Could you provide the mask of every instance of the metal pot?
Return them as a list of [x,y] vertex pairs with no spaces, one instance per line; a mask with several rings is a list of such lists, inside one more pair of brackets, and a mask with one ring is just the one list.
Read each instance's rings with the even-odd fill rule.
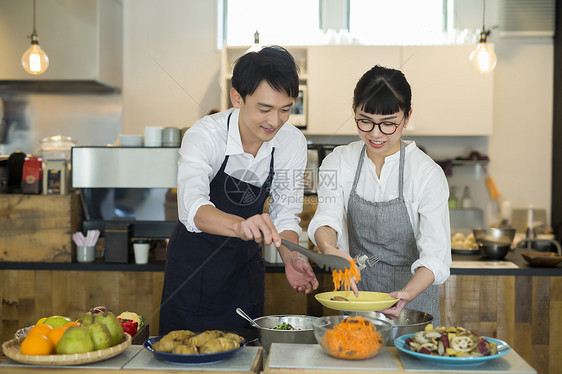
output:
[[427,313],[409,309],[403,309],[399,317],[393,320],[387,317],[382,313],[374,311],[344,312],[344,314],[357,316],[357,315],[366,317],[377,318],[384,320],[390,323],[392,326],[386,345],[389,346],[393,346],[394,340],[403,335],[414,333],[418,331],[422,331],[425,327],[427,325],[433,322],[433,316]]
[[481,255],[491,259],[503,259],[509,251],[517,229],[509,229],[491,228],[489,229],[474,229],[473,232],[475,240],[479,247]]
[[[260,317],[254,320],[258,325],[259,340],[264,349],[269,352],[269,349],[272,343],[316,344],[317,342],[313,330],[313,322],[317,317],[301,315],[273,315]],[[284,322],[292,326],[297,330],[281,330],[273,328],[280,325]]]

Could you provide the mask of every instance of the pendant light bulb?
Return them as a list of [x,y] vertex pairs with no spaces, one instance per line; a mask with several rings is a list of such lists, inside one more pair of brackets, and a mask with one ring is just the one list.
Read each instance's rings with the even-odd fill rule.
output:
[[49,65],[49,59],[47,55],[41,48],[38,42],[38,38],[36,34],[32,34],[31,38],[32,40],[31,45],[25,52],[22,57],[22,65],[25,71],[30,74],[35,75],[39,75],[44,73],[47,69]]
[[491,72],[495,68],[497,61],[497,57],[493,49],[487,42],[487,38],[490,32],[490,31],[483,30],[480,35],[480,41],[476,49],[472,51],[469,58],[474,69],[478,72],[483,74]]
[[47,69],[49,65],[49,59],[46,53],[40,48],[39,43],[39,38],[36,29],[35,25],[36,1],[34,0],[33,5],[33,32],[29,37],[31,40],[31,46],[26,50],[22,56],[21,60],[22,66],[27,73],[34,75],[39,75],[44,73]]

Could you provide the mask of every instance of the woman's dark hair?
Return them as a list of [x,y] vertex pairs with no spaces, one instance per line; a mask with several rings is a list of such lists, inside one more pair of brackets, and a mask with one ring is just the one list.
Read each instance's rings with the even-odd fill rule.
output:
[[411,107],[411,88],[404,75],[401,71],[376,65],[364,74],[359,80],[354,90],[353,103],[353,109],[356,110],[360,109],[367,113],[383,115],[393,114],[403,109],[406,119],[409,115]]
[[264,80],[275,90],[286,93],[290,97],[297,98],[299,91],[299,69],[290,53],[282,47],[278,46],[270,46],[264,48],[258,52],[249,52],[240,57],[235,61],[232,80],[232,85],[245,101],[246,95],[252,95],[260,84]]

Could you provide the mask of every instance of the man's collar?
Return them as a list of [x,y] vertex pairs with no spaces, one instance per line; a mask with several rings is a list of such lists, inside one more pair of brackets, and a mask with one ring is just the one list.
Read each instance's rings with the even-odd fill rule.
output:
[[[230,121],[229,125],[228,130],[226,149],[225,155],[235,155],[244,153],[244,149],[242,144],[240,132],[239,127],[239,117],[240,109],[234,109],[230,117]],[[273,147],[278,147],[278,143],[279,144],[277,139],[278,133],[271,141],[263,142],[256,156],[256,159],[260,159],[270,155]]]

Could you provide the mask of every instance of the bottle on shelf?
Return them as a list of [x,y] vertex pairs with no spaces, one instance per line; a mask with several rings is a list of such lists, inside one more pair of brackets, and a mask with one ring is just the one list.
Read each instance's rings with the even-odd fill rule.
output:
[[526,237],[527,241],[526,245],[527,249],[532,249],[532,239],[535,239],[536,235],[536,233],[534,225],[534,210],[533,205],[530,205],[528,209],[527,222]]
[[457,209],[458,207],[458,200],[456,196],[456,186],[451,186],[450,189],[450,195],[448,201],[449,209]]
[[472,199],[471,199],[469,186],[465,186],[463,193],[463,196],[461,202],[461,206],[463,209],[467,209],[472,208]]

